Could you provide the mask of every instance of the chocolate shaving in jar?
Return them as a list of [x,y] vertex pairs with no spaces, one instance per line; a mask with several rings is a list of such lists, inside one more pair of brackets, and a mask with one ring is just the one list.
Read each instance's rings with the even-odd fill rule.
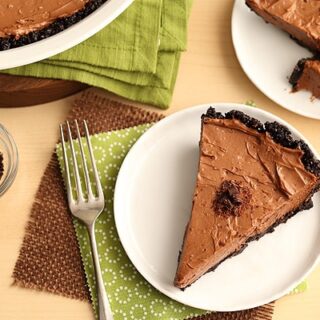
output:
[[0,181],[2,177],[4,172],[3,156],[3,155],[0,151]]

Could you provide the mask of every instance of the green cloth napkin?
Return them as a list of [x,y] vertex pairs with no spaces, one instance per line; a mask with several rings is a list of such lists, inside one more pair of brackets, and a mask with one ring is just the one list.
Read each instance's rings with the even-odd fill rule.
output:
[[[204,314],[205,311],[188,307],[172,300],[153,288],[137,271],[128,258],[119,240],[115,225],[113,213],[113,197],[116,178],[121,165],[128,151],[138,139],[151,125],[147,124],[122,130],[98,134],[91,137],[94,152],[106,200],[106,205],[105,209],[96,222],[96,235],[101,267],[104,281],[113,314],[115,320],[132,319],[169,319],[174,320],[185,319],[192,316]],[[74,218],[74,225],[80,246],[80,250],[88,283],[92,297],[94,310],[96,310],[96,298],[95,283],[89,241],[85,227]],[[63,172],[63,163],[61,149],[61,145],[57,145],[57,152],[60,165]]]
[[136,0],[125,12],[105,28],[91,38],[75,47],[41,62],[17,68],[4,70],[1,72],[17,75],[75,80],[106,89],[117,94],[133,100],[151,104],[164,108],[169,106],[172,96],[179,64],[181,51],[186,50],[187,34],[187,23],[192,0]]
[[[122,130],[98,134],[91,137],[91,139],[106,200],[106,207],[96,223],[96,235],[103,277],[115,320],[130,319],[165,319],[178,320],[206,313],[205,311],[188,307],[172,300],[156,290],[139,274],[128,258],[121,244],[116,230],[113,213],[113,200],[116,178],[121,165],[128,152],[141,135],[153,125],[147,124]],[[74,219],[74,224],[80,247],[81,254],[88,283],[92,297],[94,310],[96,310],[96,296],[94,274],[87,231],[84,226]],[[57,154],[62,172],[64,172],[61,145],[57,145]],[[306,290],[306,282],[302,282],[292,293],[298,293]]]

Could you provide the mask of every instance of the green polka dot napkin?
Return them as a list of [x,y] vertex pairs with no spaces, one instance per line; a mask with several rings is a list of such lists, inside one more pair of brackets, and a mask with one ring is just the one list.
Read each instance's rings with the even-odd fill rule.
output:
[[[166,297],[151,286],[137,271],[128,258],[119,240],[116,230],[113,212],[113,197],[116,178],[121,165],[128,152],[133,145],[146,130],[152,126],[150,123],[126,129],[98,134],[90,137],[97,162],[97,166],[104,191],[106,200],[106,207],[96,223],[96,235],[101,266],[106,289],[114,316],[115,320],[134,319],[165,319],[178,320],[205,314],[205,311],[185,306]],[[74,218],[74,224],[86,275],[92,298],[94,311],[96,308],[96,298],[95,283],[93,267],[88,236],[85,227]],[[62,173],[63,167],[61,145],[57,145],[57,153]],[[306,283],[304,282],[294,290],[294,294],[306,290]]]
[[[132,146],[137,140],[151,125],[146,124],[126,129],[93,135],[91,139],[103,188],[105,193],[106,203],[105,209],[96,223],[96,235],[101,266],[106,289],[114,316],[115,320],[134,319],[145,320],[154,319],[183,319],[194,316],[204,314],[204,311],[184,306],[170,299],[159,292],[150,285],[136,270],[127,256],[120,242],[116,231],[113,213],[113,196],[116,178],[122,162]],[[74,224],[79,243],[85,271],[93,302],[93,306],[96,311],[96,296],[94,274],[91,256],[89,241],[85,227],[75,219]],[[61,146],[58,145],[57,152],[61,169],[63,167]]]
[[169,106],[173,92],[179,64],[181,51],[186,50],[187,36],[187,23],[192,0],[136,0],[123,14],[101,31],[86,41],[73,48],[55,56],[37,63],[17,68],[1,71],[7,74],[81,81],[90,85],[103,88],[130,99],[155,105],[165,109]]

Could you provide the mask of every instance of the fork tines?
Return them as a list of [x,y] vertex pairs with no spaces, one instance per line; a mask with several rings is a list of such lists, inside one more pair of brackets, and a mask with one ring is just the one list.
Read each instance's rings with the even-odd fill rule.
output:
[[77,159],[75,148],[75,143],[73,140],[70,125],[68,121],[66,123],[66,128],[71,154],[71,161],[73,169],[76,192],[77,199],[74,199],[72,192],[72,185],[68,159],[67,152],[67,143],[64,136],[64,125],[60,123],[60,131],[61,137],[63,158],[66,177],[66,186],[68,197],[69,203],[76,202],[80,203],[86,201],[90,202],[103,197],[103,193],[98,173],[91,143],[87,124],[85,120],[83,121],[84,133],[86,140],[92,168],[94,177],[94,182],[96,186],[97,197],[93,194],[90,178],[87,161],[85,156],[84,147],[81,137],[78,122],[76,119],[74,122],[76,134],[81,156],[81,161],[83,170],[83,174],[85,182],[87,199],[86,199],[81,182],[79,166],[79,159]]

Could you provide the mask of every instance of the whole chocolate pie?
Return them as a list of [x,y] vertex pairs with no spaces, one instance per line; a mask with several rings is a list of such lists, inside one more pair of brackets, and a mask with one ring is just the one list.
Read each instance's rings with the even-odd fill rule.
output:
[[273,231],[274,227],[284,222],[298,212],[312,207],[311,197],[318,190],[320,183],[320,163],[315,158],[308,146],[302,141],[293,140],[290,130],[276,122],[263,124],[239,111],[230,111],[224,115],[211,108],[202,117],[202,130],[200,144],[200,154],[198,174],[193,200],[193,205],[190,219],[185,231],[185,235],[174,282],[177,287],[183,289],[190,285],[207,272],[214,269],[226,259],[241,252],[247,245],[249,241],[258,239],[266,233]]
[[24,1],[18,0],[0,0],[0,51],[21,46],[46,38],[64,30],[82,19],[94,11],[103,4],[107,0],[28,0]]

